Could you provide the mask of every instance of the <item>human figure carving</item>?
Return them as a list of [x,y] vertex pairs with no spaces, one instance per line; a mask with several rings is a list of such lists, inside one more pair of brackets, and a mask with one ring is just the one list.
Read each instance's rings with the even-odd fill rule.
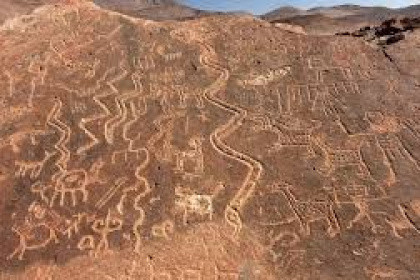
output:
[[90,250],[90,252],[93,256],[97,256],[101,252],[108,251],[110,247],[109,244],[109,235],[114,232],[122,229],[123,223],[121,219],[110,216],[112,215],[109,209],[105,218],[99,219],[94,220],[92,227],[93,232],[99,235],[99,241],[96,242],[96,238],[92,235],[86,235],[82,237],[78,243],[77,247],[81,250]]
[[[58,214],[36,202],[33,202],[28,209],[28,216],[26,216],[25,220],[22,224],[14,225],[11,230],[19,237],[19,244],[15,249],[8,257],[8,259],[12,259],[16,256],[18,260],[23,260],[24,254],[28,251],[33,251],[45,247],[51,243],[59,243],[57,232],[64,232],[65,221]],[[39,233],[44,233],[48,237],[39,237],[44,235]]]
[[[187,175],[194,176],[201,176],[204,172],[204,162],[202,146],[202,139],[198,137],[194,137],[189,140],[188,144],[193,149],[185,151],[180,151],[176,152],[176,171],[183,172]],[[193,163],[194,169],[190,172],[186,171],[185,164],[189,162]]]
[[109,210],[108,213],[105,219],[100,219],[95,221],[92,226],[92,230],[100,235],[100,240],[97,245],[96,248],[97,250],[101,250],[101,249],[105,250],[109,249],[109,242],[108,238],[109,234],[116,231],[121,230],[123,222],[119,219],[115,218],[112,218]]

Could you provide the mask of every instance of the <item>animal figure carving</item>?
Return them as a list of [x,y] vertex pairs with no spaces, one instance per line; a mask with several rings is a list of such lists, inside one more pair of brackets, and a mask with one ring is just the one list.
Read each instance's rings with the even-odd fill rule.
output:
[[326,201],[303,201],[297,200],[295,196],[291,191],[288,184],[280,186],[283,193],[287,199],[291,208],[294,212],[299,223],[301,232],[303,235],[308,236],[311,234],[311,229],[310,227],[311,223],[318,221],[323,221],[327,222],[328,226],[327,232],[330,237],[334,237],[340,231],[340,227],[333,208],[333,202],[328,200]]
[[203,194],[192,194],[187,192],[183,190],[178,186],[175,191],[176,199],[175,203],[177,207],[181,208],[183,212],[183,221],[184,225],[188,225],[189,221],[189,217],[192,213],[198,215],[202,217],[207,216],[211,221],[213,218],[214,209],[213,206],[213,201],[214,197],[218,195],[224,188],[224,186],[221,182],[216,188],[215,192],[211,195]]
[[54,191],[50,201],[50,206],[53,207],[58,197],[59,199],[59,205],[64,206],[67,195],[70,195],[71,203],[74,208],[77,204],[77,195],[79,192],[82,196],[82,201],[86,202],[88,198],[88,192],[86,188],[88,181],[87,177],[87,173],[83,170],[70,170],[72,171],[67,171],[62,174],[58,179],[54,187]]
[[52,153],[45,151],[45,155],[43,159],[39,161],[30,161],[32,162],[24,161],[16,161],[15,163],[17,167],[18,165],[18,169],[16,172],[16,176],[20,176],[21,177],[25,176],[29,174],[29,175],[31,179],[35,179],[39,177],[45,165],[48,161],[50,159],[57,153],[54,152]]
[[342,149],[338,149],[332,148],[318,140],[317,142],[322,149],[325,155],[325,167],[320,170],[323,171],[327,174],[331,174],[338,169],[344,167],[352,167],[356,168],[358,174],[362,176],[367,178],[371,176],[370,172],[363,159],[361,152],[361,146],[365,143],[362,139],[361,141],[357,141],[356,145],[351,145],[351,147],[346,148]]
[[320,127],[320,122],[315,122],[307,124],[302,123],[298,120],[290,118],[283,120],[273,120],[266,116],[257,116],[252,118],[256,124],[253,129],[258,132],[263,131],[269,131],[275,133],[277,137],[276,141],[270,149],[270,152],[278,151],[284,148],[300,148],[305,150],[305,154],[310,157],[314,156],[315,154],[314,150],[315,142],[313,135],[314,130]]

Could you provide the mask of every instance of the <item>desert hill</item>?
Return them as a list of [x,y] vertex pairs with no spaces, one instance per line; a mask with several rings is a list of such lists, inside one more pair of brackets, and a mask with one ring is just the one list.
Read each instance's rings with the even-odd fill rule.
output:
[[291,24],[295,24],[303,27],[309,32],[315,34],[332,34],[345,31],[354,30],[369,25],[377,25],[386,20],[392,18],[415,17],[420,17],[420,5],[414,5],[404,8],[394,9],[383,7],[365,7],[354,5],[343,5],[331,7],[322,7],[305,10],[294,8],[280,8],[267,13],[260,17],[271,22],[281,22]]
[[157,20],[182,20],[194,18],[203,15],[211,13],[208,12],[191,8],[176,1],[170,0],[125,0],[121,1],[117,0],[95,0],[94,2],[101,7],[117,11],[131,16]]
[[23,14],[27,14],[31,13],[34,9],[45,4],[52,2],[53,1],[43,0],[4,0],[0,1],[0,24],[4,22],[6,19],[15,17]]
[[213,14],[184,21],[157,21],[131,16],[83,0],[39,6],[30,14],[7,21],[0,29],[0,279],[219,279],[287,280],[301,279],[416,279],[420,277],[418,247],[420,239],[420,78],[418,70],[418,28],[406,33],[406,38],[384,48],[362,36],[310,35],[248,15]]

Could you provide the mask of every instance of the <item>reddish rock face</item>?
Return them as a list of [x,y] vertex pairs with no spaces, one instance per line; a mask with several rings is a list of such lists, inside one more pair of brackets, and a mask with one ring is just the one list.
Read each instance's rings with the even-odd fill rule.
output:
[[386,51],[393,59],[385,56],[383,51],[366,43],[362,38],[308,35],[279,27],[249,16],[211,16],[184,22],[157,22],[135,18],[102,9],[91,3],[76,3],[42,7],[32,14],[3,25],[0,32],[0,258],[1,279],[358,279],[419,279],[417,244],[420,239],[420,141],[420,114],[419,77],[415,62],[406,57],[419,58],[415,31]]

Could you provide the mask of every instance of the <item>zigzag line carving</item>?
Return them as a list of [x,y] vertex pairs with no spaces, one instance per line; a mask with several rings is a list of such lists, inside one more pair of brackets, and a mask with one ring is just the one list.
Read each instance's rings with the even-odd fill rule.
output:
[[60,155],[59,159],[58,159],[56,164],[62,173],[67,169],[67,164],[70,159],[71,154],[66,145],[69,142],[71,134],[71,128],[58,119],[61,112],[63,103],[58,98],[55,102],[54,106],[47,118],[47,123],[58,131],[60,135],[60,139],[54,146]]
[[84,131],[89,138],[90,138],[91,142],[83,146],[79,147],[78,151],[77,149],[77,154],[81,155],[82,154],[86,153],[87,151],[91,149],[95,146],[100,143],[98,136],[96,135],[87,128],[86,125],[91,122],[95,122],[99,120],[104,119],[110,115],[111,115],[111,113],[107,106],[102,102],[101,103],[101,99],[109,96],[113,94],[111,93],[104,93],[106,94],[98,95],[93,97],[94,102],[102,109],[103,113],[97,114],[94,115],[88,118],[82,118],[78,125],[80,129]]

